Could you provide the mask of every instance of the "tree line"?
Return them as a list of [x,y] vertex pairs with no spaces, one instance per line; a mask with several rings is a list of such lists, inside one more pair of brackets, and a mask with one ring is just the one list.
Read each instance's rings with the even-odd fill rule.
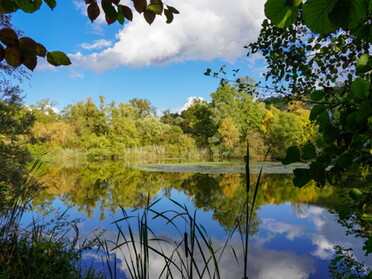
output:
[[133,153],[137,155],[147,148],[160,156],[183,157],[198,156],[240,157],[245,154],[246,142],[249,141],[252,158],[263,158],[270,148],[270,157],[279,159],[284,157],[286,149],[290,146],[296,144],[300,145],[312,138],[316,137],[314,127],[309,121],[309,111],[299,102],[292,102],[283,106],[283,99],[278,97],[255,100],[251,93],[244,90],[240,90],[238,84],[225,82],[220,85],[215,92],[210,95],[211,101],[195,99],[188,108],[180,112],[173,113],[168,110],[163,111],[162,116],[158,116],[155,109],[149,100],[135,98],[126,103],[112,101],[107,103],[104,96],[99,96],[99,104],[95,104],[92,98],[66,106],[59,114],[53,110],[54,102],[48,99],[40,100],[37,104],[25,107],[25,111],[31,111],[35,118],[35,122],[32,128],[32,135],[34,142],[30,145],[30,149],[34,154],[73,149],[80,152],[84,152],[93,157],[112,158]]

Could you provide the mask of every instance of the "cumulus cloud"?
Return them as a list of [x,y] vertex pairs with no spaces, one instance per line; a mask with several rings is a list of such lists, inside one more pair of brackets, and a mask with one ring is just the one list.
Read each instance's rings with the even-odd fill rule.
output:
[[96,40],[92,43],[90,44],[86,43],[80,44],[81,47],[88,50],[97,49],[102,49],[106,47],[110,47],[112,44],[112,42],[107,40],[101,39],[100,40]]
[[179,113],[185,110],[186,110],[191,107],[194,102],[194,100],[205,101],[202,97],[197,97],[193,96],[195,97],[189,97],[188,96],[187,101],[178,111]]
[[297,237],[301,237],[303,235],[304,229],[302,226],[295,225],[279,222],[274,221],[276,220],[270,219],[264,219],[262,224],[261,227],[266,229],[276,234],[286,234],[286,238],[290,240],[292,240]]
[[[150,27],[141,16],[137,14],[133,21],[125,25],[116,35],[116,41],[113,45],[101,51],[87,55],[79,56],[74,62],[78,65],[99,72],[123,66],[134,67],[144,67],[152,65],[163,65],[168,63],[181,62],[191,60],[210,60],[218,58],[230,62],[245,53],[243,46],[256,38],[260,29],[260,25],[264,17],[263,12],[263,2],[251,0],[233,0],[229,1],[217,0],[210,0],[200,1],[196,0],[180,1],[173,0],[166,3],[176,7],[181,13],[177,15],[171,24],[165,24],[165,17],[158,17]],[[98,19],[98,26],[102,20]]]

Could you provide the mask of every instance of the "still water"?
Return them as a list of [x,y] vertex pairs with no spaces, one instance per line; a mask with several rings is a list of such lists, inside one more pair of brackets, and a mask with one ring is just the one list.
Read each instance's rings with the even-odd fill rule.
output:
[[[109,241],[109,249],[114,248],[119,229],[128,236],[127,224],[124,220],[116,223],[120,229],[113,222],[123,218],[123,210],[134,216],[143,212],[142,208],[150,202],[160,199],[153,208],[157,213],[173,210],[168,216],[177,224],[177,229],[163,218],[152,219],[153,215],[148,218],[148,225],[156,237],[169,241],[161,246],[165,253],[172,253],[175,242],[180,242],[189,228],[177,214],[181,212],[179,205],[186,207],[192,216],[196,211],[196,222],[205,229],[213,244],[214,249],[225,247],[223,253],[218,252],[218,262],[221,278],[242,278],[244,265],[243,243],[237,230],[226,245],[226,239],[234,228],[239,217],[243,217],[242,210],[246,197],[246,187],[243,163],[218,163],[180,164],[143,166],[143,162],[111,162],[107,161],[63,166],[45,164],[41,181],[50,187],[32,202],[36,213],[47,216],[52,210],[65,211],[71,220],[79,218],[79,237],[81,241],[99,236]],[[248,264],[249,278],[279,279],[328,278],[330,260],[335,257],[333,246],[337,244],[347,248],[353,248],[356,259],[372,267],[372,258],[366,258],[362,249],[363,240],[351,234],[347,235],[347,229],[338,224],[338,216],[335,210],[345,201],[339,197],[343,193],[328,186],[321,189],[312,184],[301,189],[292,187],[290,169],[284,169],[279,164],[266,164],[252,212],[249,241]],[[116,249],[116,266],[112,251],[109,264],[115,270],[117,279],[129,277],[125,259],[128,252],[120,252]],[[84,260],[98,269],[102,270],[110,277],[108,266],[102,267],[102,251],[91,250],[85,253]],[[150,253],[149,266],[150,278],[158,278],[165,261],[156,253]],[[255,186],[258,170],[262,164],[257,163],[252,166],[251,186]],[[130,222],[134,232],[137,231],[134,217]],[[202,254],[195,254],[196,261],[202,261]],[[210,278],[205,273],[202,278]],[[174,277],[181,278],[181,274]]]

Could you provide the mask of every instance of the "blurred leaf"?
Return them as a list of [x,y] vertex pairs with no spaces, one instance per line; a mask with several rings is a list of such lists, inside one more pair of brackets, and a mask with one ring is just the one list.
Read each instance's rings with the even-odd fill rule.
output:
[[0,41],[7,46],[17,46],[18,42],[18,37],[16,33],[13,29],[9,28],[4,28],[0,30]]
[[155,13],[151,12],[153,11],[145,10],[144,13],[144,17],[147,23],[151,25],[153,22],[156,16]]
[[46,48],[41,44],[40,43],[36,43],[37,47],[36,45],[36,54],[41,57],[45,57],[47,52]]
[[294,169],[293,174],[294,172],[294,177],[293,182],[296,187],[302,187],[308,183],[312,178],[311,174],[309,169],[301,168],[296,168],[298,169]]
[[9,65],[15,68],[16,68],[21,65],[21,54],[18,48],[16,47],[10,47],[8,46],[5,50],[5,59]]
[[313,93],[311,93],[309,97],[310,97],[310,100],[315,101],[319,101],[323,99],[324,97],[324,91],[322,90],[318,90],[314,91]]
[[303,11],[303,15],[305,23],[314,33],[329,33],[336,30],[336,27],[330,21],[328,16],[334,8],[338,0],[308,0],[302,5]]
[[130,21],[134,20],[133,19],[133,13],[131,9],[127,6],[123,5],[121,5],[123,14],[126,19]]
[[339,130],[335,127],[332,125],[328,124],[327,126],[326,124],[323,133],[323,137],[324,141],[328,143],[332,143],[338,138],[339,134]]
[[68,58],[66,54],[60,51],[54,51],[52,52],[48,52],[47,55],[47,60],[50,64],[55,66],[66,65],[70,65],[71,63],[70,59]]
[[147,4],[146,0],[132,0],[134,4],[134,6],[137,12],[140,13],[144,12],[145,8],[146,8]]
[[285,159],[281,162],[286,165],[289,164],[300,161],[300,151],[297,146],[292,146],[287,149]]
[[1,1],[0,2],[0,14],[12,13],[13,12],[17,11],[18,7],[16,3],[11,0],[3,0]]
[[325,105],[319,104],[317,105],[315,105],[311,110],[309,118],[311,121],[315,120],[318,116],[319,115],[325,111],[327,109]]
[[97,3],[98,2],[93,2],[88,6],[87,11],[88,17],[91,21],[92,22],[98,17],[100,13],[100,9]]
[[352,199],[356,201],[360,201],[363,197],[363,194],[361,190],[360,192],[360,190],[356,188],[352,188],[349,192],[349,195]]
[[364,74],[371,71],[372,69],[372,59],[370,55],[368,54],[364,54],[359,57],[359,58],[356,65],[356,73],[359,74]]
[[33,71],[35,68],[37,64],[37,59],[36,55],[30,55],[25,57],[24,57],[22,62],[29,70]]
[[56,6],[56,1],[54,0],[44,0],[45,3],[53,10]]
[[265,4],[265,15],[273,22],[271,23],[275,25],[278,27],[282,28],[287,27],[294,23],[297,17],[298,11],[298,7],[288,5],[287,0],[268,0]]
[[16,4],[17,4],[20,9],[27,13],[32,13],[40,8],[41,4],[42,4],[42,0],[14,0]]
[[113,23],[117,20],[116,19],[110,18],[110,17],[106,15],[105,18],[108,25],[114,24]]
[[170,10],[166,9],[164,9],[164,13],[167,19],[166,23],[170,24],[173,20],[174,19],[174,15],[173,14]]
[[155,2],[150,4],[146,7],[146,10],[153,12],[155,14],[161,15],[163,11],[163,5],[162,3],[157,1],[155,4]]
[[332,23],[337,27],[341,27],[345,29],[351,29],[356,27],[363,21],[364,21],[367,16],[367,3],[363,0],[356,0],[350,1],[338,0],[333,9],[329,14],[329,18]]
[[179,14],[179,11],[173,7],[168,5],[167,4],[167,8],[174,14]]
[[32,39],[28,37],[23,37],[19,39],[19,42],[18,47],[22,55],[22,56],[26,56],[30,55],[31,56],[35,56],[37,52],[37,46],[36,42]]
[[5,57],[5,51],[4,47],[0,44],[0,63]]
[[353,157],[351,153],[349,152],[345,152],[347,153],[342,154],[337,160],[338,165],[341,167],[346,169],[347,168],[353,163]]
[[369,94],[369,82],[362,78],[358,78],[354,80],[351,86],[351,89],[353,93],[353,96],[355,96],[361,99],[365,99]]
[[309,140],[304,146],[302,149],[302,156],[301,156],[303,160],[308,160],[312,159],[316,157],[316,152],[315,147]]

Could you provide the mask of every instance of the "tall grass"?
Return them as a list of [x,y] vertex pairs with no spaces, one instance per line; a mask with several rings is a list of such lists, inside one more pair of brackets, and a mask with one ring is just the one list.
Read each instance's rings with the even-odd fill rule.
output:
[[33,218],[28,225],[24,225],[23,217],[32,207],[32,200],[39,191],[43,188],[32,174],[37,172],[41,165],[40,160],[37,160],[32,167],[30,174],[26,175],[24,180],[19,183],[20,187],[13,185],[7,185],[1,194],[2,198],[0,220],[0,278],[33,278],[37,279],[46,278],[76,279],[85,278],[103,278],[102,274],[98,274],[90,267],[83,267],[81,259],[83,249],[88,248],[90,243],[83,244],[81,249],[76,249],[76,244],[79,236],[78,229],[76,222],[65,221],[65,212],[57,216],[53,222],[45,222],[40,218]]
[[[140,279],[157,278],[221,278],[220,261],[222,257],[228,249],[230,240],[238,232],[242,243],[244,268],[242,278],[248,279],[249,259],[248,261],[249,234],[262,172],[261,168],[255,185],[251,190],[250,179],[249,154],[249,146],[247,142],[246,161],[246,198],[242,208],[242,214],[236,225],[227,236],[224,242],[219,247],[215,246],[205,227],[197,222],[197,211],[192,212],[184,205],[174,200],[169,200],[177,208],[163,211],[156,210],[157,200],[148,204],[143,210],[137,210],[128,213],[125,209],[121,208],[123,217],[113,222],[117,230],[116,239],[110,240],[99,238],[99,246],[105,253],[102,257],[111,278],[117,278],[116,269],[118,254],[125,264],[125,268],[130,278]],[[156,220],[161,220],[175,232],[175,236],[171,238],[157,235],[150,227],[150,222]],[[163,262],[158,274],[150,274],[150,261],[155,257]],[[232,248],[237,264],[239,264],[238,252]]]

